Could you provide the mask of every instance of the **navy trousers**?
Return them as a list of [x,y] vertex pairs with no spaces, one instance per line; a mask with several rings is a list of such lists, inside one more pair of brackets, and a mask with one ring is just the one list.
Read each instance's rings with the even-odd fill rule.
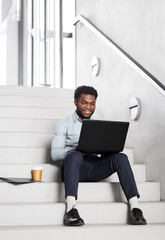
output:
[[100,157],[88,154],[83,154],[78,151],[70,151],[66,156],[63,162],[62,167],[62,178],[64,182],[65,186],[65,197],[70,196],[74,196],[77,200],[78,184],[80,182],[96,182],[104,179],[108,177],[114,173],[117,172],[120,182],[122,188],[127,199],[128,200],[135,196],[140,197],[137,188],[130,164],[129,163],[128,158],[125,154],[121,153],[110,154],[106,156]]

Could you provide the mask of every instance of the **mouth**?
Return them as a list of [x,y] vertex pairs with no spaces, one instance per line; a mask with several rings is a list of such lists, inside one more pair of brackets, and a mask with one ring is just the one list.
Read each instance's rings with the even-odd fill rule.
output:
[[84,115],[91,115],[92,113],[92,111],[87,110],[89,111],[85,110],[83,112]]

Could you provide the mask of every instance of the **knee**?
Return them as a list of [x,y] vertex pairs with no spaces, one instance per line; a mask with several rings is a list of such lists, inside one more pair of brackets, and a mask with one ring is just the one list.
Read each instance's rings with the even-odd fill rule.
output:
[[124,164],[129,162],[127,155],[123,153],[119,153],[118,156],[118,161]]
[[114,162],[113,160],[115,166],[117,167],[128,166],[129,165],[129,161],[127,155],[123,153],[117,153],[114,159],[113,158]]
[[119,153],[119,157],[122,161],[126,161],[127,163],[128,159],[127,155],[123,153]]
[[65,164],[69,164],[71,167],[71,165],[75,167],[78,166],[80,166],[82,164],[83,160],[83,156],[81,152],[77,151],[71,151],[70,154],[69,152],[65,158]]

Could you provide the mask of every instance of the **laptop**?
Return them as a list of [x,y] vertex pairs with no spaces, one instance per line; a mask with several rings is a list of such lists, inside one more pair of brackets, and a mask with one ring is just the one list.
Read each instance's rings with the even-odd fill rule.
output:
[[123,151],[128,130],[129,124],[129,122],[110,121],[102,120],[84,120],[82,126],[77,150],[78,150],[85,153],[94,153],[98,154],[109,153],[114,153]]

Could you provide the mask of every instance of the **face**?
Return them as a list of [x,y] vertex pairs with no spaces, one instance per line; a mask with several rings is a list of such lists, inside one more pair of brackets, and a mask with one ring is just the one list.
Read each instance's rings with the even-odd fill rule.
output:
[[76,106],[77,107],[76,112],[80,118],[81,119],[89,119],[92,115],[94,113],[96,104],[96,100],[94,95],[86,94],[81,94],[81,95],[78,100],[75,100],[74,103]]

